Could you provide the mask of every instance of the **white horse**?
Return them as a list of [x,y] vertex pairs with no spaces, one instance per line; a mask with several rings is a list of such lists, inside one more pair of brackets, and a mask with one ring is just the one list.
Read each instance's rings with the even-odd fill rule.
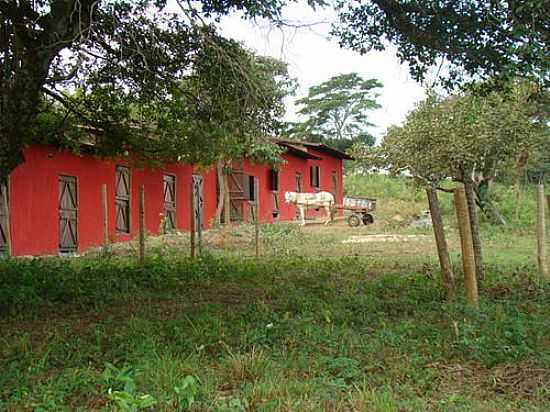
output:
[[326,224],[332,221],[332,208],[334,207],[335,201],[334,197],[330,192],[320,191],[322,192],[311,193],[285,192],[285,202],[295,204],[300,213],[300,219],[301,225],[305,225],[305,209],[309,206],[314,206],[317,208],[322,207],[325,209],[327,216]]

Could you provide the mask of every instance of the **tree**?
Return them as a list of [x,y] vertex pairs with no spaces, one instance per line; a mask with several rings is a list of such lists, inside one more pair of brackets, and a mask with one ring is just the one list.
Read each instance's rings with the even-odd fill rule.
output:
[[[66,96],[66,101],[79,108],[78,114],[66,111],[63,105],[56,102],[40,115],[37,122],[41,127],[31,131],[37,141],[44,143],[45,137],[49,138],[48,142],[78,150],[82,139],[81,117],[95,116],[104,126],[100,129],[94,129],[96,154],[108,156],[122,148],[132,156],[128,159],[136,163],[155,163],[185,161],[200,168],[217,163],[220,194],[217,217],[223,207],[225,186],[224,169],[229,172],[231,160],[245,157],[252,160],[276,164],[279,160],[280,149],[272,140],[271,136],[276,133],[285,110],[283,99],[295,90],[295,81],[288,76],[287,64],[269,57],[258,56],[234,41],[219,39],[202,46],[193,59],[191,70],[181,81],[173,83],[169,90],[169,97],[153,98],[147,102],[100,87],[84,90]],[[105,132],[110,138],[104,140]]]
[[389,43],[397,47],[397,54],[401,61],[408,64],[412,76],[419,81],[424,80],[429,68],[446,63],[446,67],[438,71],[444,84],[450,88],[472,78],[509,80],[515,77],[524,76],[548,85],[550,78],[550,62],[547,57],[550,38],[549,4],[547,0],[500,1],[478,0],[465,1],[445,0],[415,0],[411,1],[397,0],[371,0],[363,2],[349,2],[341,0],[337,4],[339,22],[333,29],[333,33],[339,40],[341,45],[363,53],[373,50],[384,50]]
[[[277,16],[283,3],[277,0],[253,2],[203,0],[196,3],[179,3],[185,17],[166,11],[166,1],[148,0],[136,1],[124,0],[113,2],[102,0],[8,0],[0,2],[0,180],[5,180],[11,170],[23,161],[22,149],[29,140],[33,130],[44,130],[40,122],[54,101],[63,106],[66,113],[78,118],[81,124],[102,131],[102,143],[112,151],[123,149],[125,145],[142,141],[143,132],[127,121],[126,115],[137,108],[153,104],[160,105],[171,98],[175,85],[188,75],[197,64],[206,60],[204,50],[211,56],[229,55],[226,48],[234,49],[235,44],[217,35],[214,28],[201,20],[201,16],[214,17],[226,14],[233,10],[243,10],[246,16]],[[67,95],[66,90],[84,90],[76,100]],[[237,74],[240,69],[234,65],[227,75]],[[143,145],[153,145],[149,138]],[[60,126],[57,121],[50,124]]]
[[[176,98],[170,101],[169,110],[162,109],[162,114],[168,123],[166,129],[172,136],[171,142],[180,142],[178,146],[171,144],[169,149],[172,153],[177,146],[177,153],[187,153],[187,161],[191,163],[216,164],[219,188],[218,204],[216,214],[216,221],[220,223],[222,208],[229,214],[229,205],[225,204],[228,200],[225,195],[227,178],[233,160],[245,157],[253,161],[261,161],[276,165],[280,160],[281,149],[273,143],[271,136],[279,130],[280,120],[285,111],[284,98],[295,91],[295,81],[288,76],[287,65],[273,58],[257,56],[246,50],[237,48],[238,55],[223,60],[227,65],[221,65],[220,61],[209,59],[199,67],[197,75],[190,78],[184,83]],[[229,223],[230,218],[226,216],[225,222]]]
[[300,140],[309,140],[325,142],[345,151],[355,142],[361,143],[371,146],[375,143],[374,137],[368,133],[367,128],[373,125],[369,122],[368,112],[379,107],[374,90],[383,86],[375,79],[364,80],[356,73],[349,73],[335,76],[320,84],[310,88],[307,96],[297,101],[296,104],[303,107],[297,113],[308,118],[306,121],[292,125],[288,132],[291,137]]
[[491,202],[489,192],[490,183],[496,176],[499,168],[522,153],[538,151],[549,139],[547,121],[539,111],[537,97],[541,95],[537,86],[530,83],[516,82],[508,89],[481,97],[475,93],[458,94],[445,98],[432,94],[408,115],[403,127],[393,127],[388,130],[381,147],[373,149],[356,147],[354,155],[370,161],[372,165],[389,168],[392,173],[409,172],[420,182],[431,188],[441,188],[441,182],[448,178],[464,183],[468,200],[478,274],[483,273],[479,230],[476,203],[490,219],[503,223],[503,219]]

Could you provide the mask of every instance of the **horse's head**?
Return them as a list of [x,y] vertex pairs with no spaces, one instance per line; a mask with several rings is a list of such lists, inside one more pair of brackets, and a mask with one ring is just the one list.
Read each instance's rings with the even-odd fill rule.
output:
[[293,192],[285,192],[285,203],[289,203],[295,200],[295,193]]

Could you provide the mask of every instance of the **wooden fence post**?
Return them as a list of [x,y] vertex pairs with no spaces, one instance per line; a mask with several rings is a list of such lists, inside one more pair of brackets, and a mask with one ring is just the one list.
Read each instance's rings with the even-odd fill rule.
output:
[[545,210],[546,206],[545,204],[544,185],[540,183],[537,187],[537,241],[538,251],[537,255],[539,272],[541,279],[548,279],[549,276],[546,258],[546,239],[545,216]]
[[145,201],[144,186],[143,184],[139,186],[139,258],[140,264],[144,264],[145,258]]
[[108,212],[107,189],[107,184],[102,184],[101,197],[102,212],[103,226],[103,243],[104,247],[108,246],[109,242],[108,221]]
[[442,275],[443,284],[449,301],[453,299],[455,294],[454,287],[454,278],[446,240],[440,205],[436,190],[432,188],[428,188],[426,189],[432,223],[438,254]]
[[190,257],[195,259],[196,255],[196,247],[195,216],[196,211],[195,210],[195,195],[193,178],[191,175],[191,181],[190,204]]
[[462,186],[454,189],[454,195],[455,205],[461,241],[462,256],[466,297],[467,303],[472,306],[478,307],[479,301],[475,268],[475,262],[472,235],[471,226],[469,216],[468,206],[465,193],[465,189]]
[[9,205],[9,178],[7,183],[1,186],[1,194],[3,202],[5,218],[5,227],[6,245],[7,251],[6,249],[7,256],[12,256],[11,230],[10,208]]
[[199,256],[203,255],[202,254],[203,238],[202,234],[203,218],[202,213],[203,191],[203,179],[202,175],[195,174],[192,178],[194,197],[193,199],[194,209],[195,222],[194,222],[196,230],[197,250]]
[[224,215],[224,224],[228,226],[231,222],[231,198],[229,181],[230,179],[229,175],[226,173],[224,173],[224,207],[223,211]]
[[255,255],[258,259],[260,255],[260,209],[259,186],[259,179],[254,177],[254,197],[255,201],[254,204],[255,212],[254,210],[255,224]]

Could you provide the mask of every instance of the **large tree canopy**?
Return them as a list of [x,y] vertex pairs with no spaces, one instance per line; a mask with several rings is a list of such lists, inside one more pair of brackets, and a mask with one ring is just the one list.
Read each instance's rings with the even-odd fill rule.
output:
[[341,45],[363,53],[372,49],[381,51],[389,44],[396,45],[399,59],[409,64],[412,77],[423,81],[429,68],[447,62],[439,74],[447,86],[455,86],[472,77],[485,79],[498,77],[506,79],[519,76],[528,76],[538,81],[549,82],[550,62],[548,58],[550,39],[550,2],[546,0],[506,0],[502,1],[484,0],[459,1],[455,0],[374,0],[350,2],[341,0],[336,4],[339,11],[339,22],[332,31],[340,40]]
[[324,82],[309,89],[307,96],[295,102],[301,108],[297,113],[304,117],[306,121],[291,124],[287,133],[293,138],[300,140],[309,140],[325,142],[344,151],[353,144],[358,142],[370,145],[375,143],[374,137],[368,132],[368,128],[373,125],[370,120],[370,112],[380,106],[376,101],[376,89],[383,85],[375,79],[364,80],[358,73],[353,72],[335,76]]
[[[237,44],[217,35],[214,28],[202,21],[202,17],[216,17],[234,10],[243,10],[246,16],[276,17],[282,5],[281,0],[256,2],[204,0],[197,2],[178,2],[183,12],[178,14],[168,12],[164,0],[116,0],[6,0],[0,2],[0,176],[3,180],[11,170],[22,161],[22,149],[34,131],[43,130],[43,125],[36,123],[45,117],[53,101],[64,106],[67,112],[78,117],[80,123],[102,131],[112,149],[124,146],[137,127],[128,123],[130,118],[134,121],[142,114],[147,115],[178,95],[177,86],[181,89],[182,81],[197,90],[196,84],[227,91],[227,80],[235,87],[242,86],[240,98],[235,104],[258,99],[258,95],[250,99],[247,94],[256,90],[257,77],[247,75],[249,58],[243,55]],[[206,109],[200,112],[195,112],[201,121],[213,115]],[[194,104],[204,109],[205,105],[202,96],[194,95]],[[263,116],[274,112],[263,110]],[[193,93],[181,92],[192,98]],[[220,73],[219,66],[227,72]],[[50,120],[49,125],[58,124]]]

